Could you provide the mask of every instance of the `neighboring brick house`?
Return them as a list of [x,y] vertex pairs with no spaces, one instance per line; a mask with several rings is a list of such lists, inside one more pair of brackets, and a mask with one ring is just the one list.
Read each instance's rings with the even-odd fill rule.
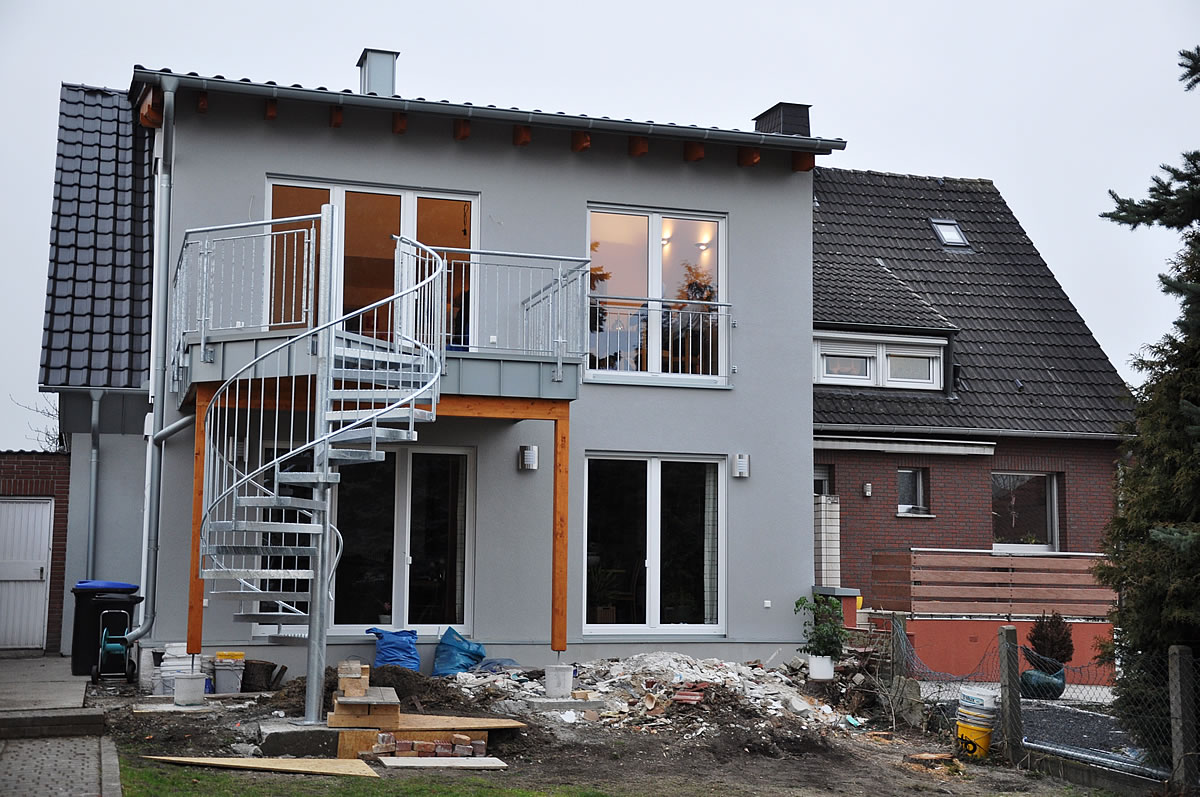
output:
[[[1113,508],[1113,485],[1120,425],[1131,416],[1127,388],[993,184],[986,180],[926,177],[819,168],[814,183],[814,489],[841,512],[823,568],[818,560],[817,582],[861,589],[867,607],[907,607],[920,615],[921,578],[886,568],[881,555],[920,549],[963,549],[1068,562],[1066,553],[1095,552]],[[938,595],[944,615],[1032,614],[1037,605],[1087,617],[1094,607],[1071,612],[1072,600],[1043,599],[972,604],[971,596],[989,594],[983,588],[961,588],[958,600],[948,600],[953,589],[926,589],[924,598]],[[1030,565],[1035,559],[1010,558],[1005,565],[983,559],[983,571]],[[1079,556],[1068,568],[1086,569]],[[892,588],[908,580],[907,593]]]
[[70,471],[70,456],[66,453],[0,451],[0,648],[38,648],[57,653],[61,641]]

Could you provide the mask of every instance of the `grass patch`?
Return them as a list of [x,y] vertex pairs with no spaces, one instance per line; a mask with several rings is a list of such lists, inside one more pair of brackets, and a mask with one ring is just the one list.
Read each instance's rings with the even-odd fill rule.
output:
[[297,797],[320,795],[327,797],[462,797],[608,797],[607,793],[589,789],[566,787],[544,791],[513,788],[499,785],[478,777],[456,778],[453,783],[441,782],[432,776],[366,778],[287,774],[194,767],[154,762],[122,754],[121,759],[121,777],[123,792],[126,797],[159,797],[163,795],[203,795],[207,797],[276,797],[284,794]]

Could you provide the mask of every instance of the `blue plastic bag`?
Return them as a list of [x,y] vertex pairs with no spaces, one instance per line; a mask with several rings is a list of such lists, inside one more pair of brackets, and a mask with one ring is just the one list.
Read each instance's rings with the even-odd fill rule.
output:
[[453,628],[448,628],[444,633],[436,649],[434,666],[432,674],[436,676],[444,676],[466,671],[485,658],[486,652],[483,644],[471,642],[463,637]]
[[394,665],[416,671],[420,671],[420,658],[416,646],[417,635],[415,631],[409,630],[392,631],[373,627],[366,630],[377,637],[375,667]]

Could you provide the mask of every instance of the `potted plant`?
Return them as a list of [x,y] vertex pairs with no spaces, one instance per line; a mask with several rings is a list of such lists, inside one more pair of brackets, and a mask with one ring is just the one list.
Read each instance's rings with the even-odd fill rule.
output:
[[809,655],[809,676],[814,680],[832,680],[834,676],[834,660],[841,658],[844,644],[848,637],[848,632],[843,623],[841,603],[833,597],[814,595],[812,602],[802,596],[795,601],[795,613],[808,612],[809,616],[804,622],[805,642],[798,650]]
[[1070,628],[1057,611],[1048,616],[1044,613],[1035,621],[1027,637],[1030,647],[1024,650],[1025,658],[1033,669],[1022,672],[1020,680],[1021,697],[1031,698],[1058,699],[1065,689],[1065,664],[1073,658],[1074,648]]

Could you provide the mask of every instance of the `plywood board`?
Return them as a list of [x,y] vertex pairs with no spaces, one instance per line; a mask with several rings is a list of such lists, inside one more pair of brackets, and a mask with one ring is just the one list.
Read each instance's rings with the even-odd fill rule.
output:
[[452,768],[486,770],[502,770],[507,769],[507,764],[498,758],[490,757],[385,757],[380,757],[379,762],[388,768]]
[[142,756],[147,759],[185,765],[309,774],[330,775],[347,775],[373,777],[380,777],[366,762],[360,760],[326,759],[238,758],[206,757]]
[[523,722],[504,718],[487,718],[410,714],[398,714],[396,725],[390,725],[384,729],[395,733],[406,731],[461,731],[518,728],[527,727]]
[[393,687],[371,686],[367,688],[365,696],[348,696],[339,694],[335,695],[338,704],[394,705],[399,705],[400,701]]

